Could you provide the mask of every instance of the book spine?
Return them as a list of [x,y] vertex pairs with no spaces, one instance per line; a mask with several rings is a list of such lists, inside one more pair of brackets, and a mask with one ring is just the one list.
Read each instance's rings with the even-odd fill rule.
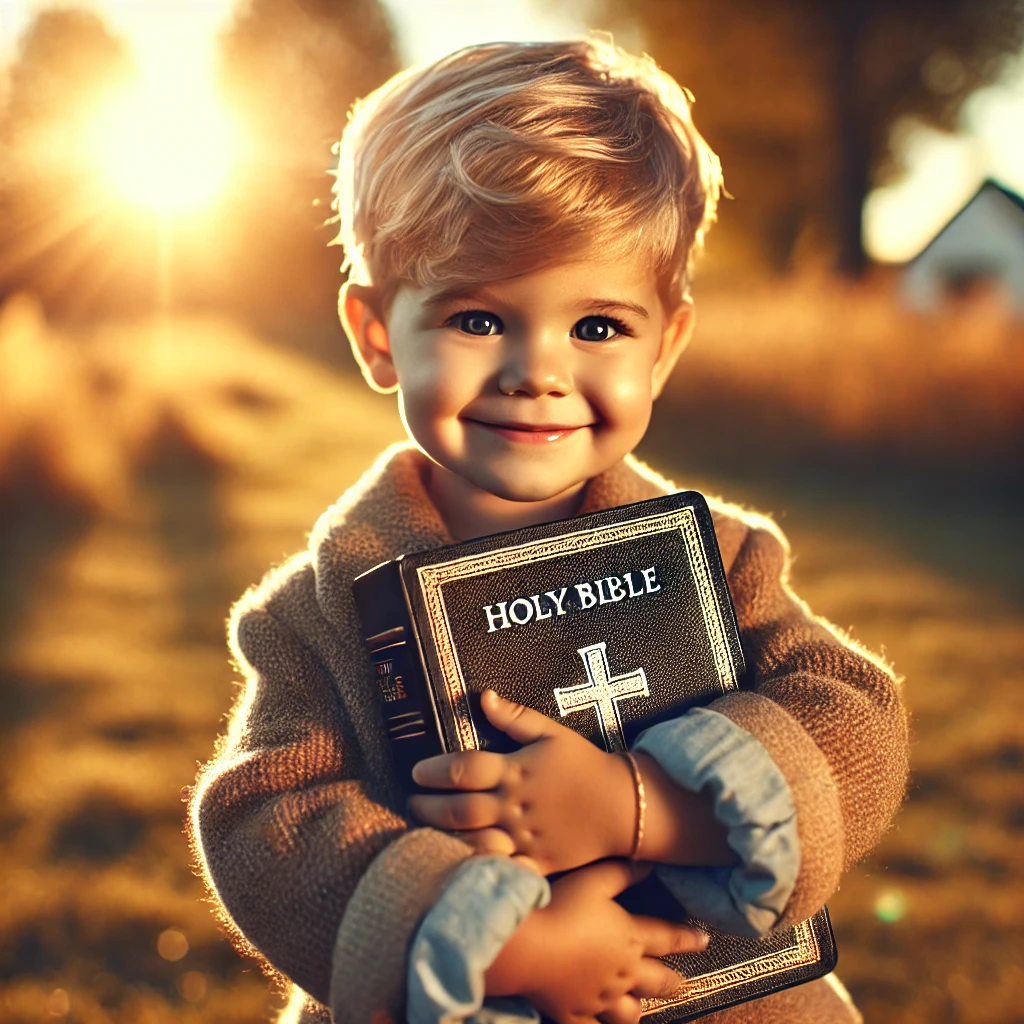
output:
[[399,563],[393,561],[384,564],[357,578],[352,589],[364,631],[364,639],[380,695],[383,721],[389,741],[398,781],[407,792],[413,792],[412,769],[419,760],[444,752],[439,729],[418,649],[400,575]]

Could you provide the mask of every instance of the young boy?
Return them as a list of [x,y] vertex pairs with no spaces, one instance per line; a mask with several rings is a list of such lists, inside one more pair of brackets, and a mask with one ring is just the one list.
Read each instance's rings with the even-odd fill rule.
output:
[[[600,751],[558,724],[488,693],[484,713],[524,746],[511,755],[467,751],[420,762],[415,777],[435,794],[400,798],[350,588],[354,576],[397,554],[652,497],[672,488],[630,456],[648,426],[651,409],[693,328],[688,271],[715,212],[720,180],[717,162],[692,125],[684,92],[649,61],[593,42],[482,45],[399,75],[357,107],[342,140],[338,188],[341,236],[351,270],[340,311],[365,377],[375,390],[396,391],[411,444],[393,448],[319,521],[306,551],[272,573],[233,610],[230,644],[247,686],[214,761],[202,771],[191,809],[197,856],[238,937],[296,987],[284,1019],[294,1022],[513,1021],[544,1015],[564,1024],[636,1022],[643,998],[668,995],[677,985],[657,956],[701,948],[705,938],[693,929],[629,915],[613,900],[649,861],[688,911],[725,930],[756,936],[807,917],[834,891],[841,871],[875,844],[902,798],[907,762],[906,720],[891,672],[808,612],[786,587],[787,548],[772,523],[715,502],[715,524],[750,670],[746,688],[646,731],[633,746],[634,761]],[[714,1015],[715,1022],[849,1021],[859,1018],[839,984],[826,978]]]

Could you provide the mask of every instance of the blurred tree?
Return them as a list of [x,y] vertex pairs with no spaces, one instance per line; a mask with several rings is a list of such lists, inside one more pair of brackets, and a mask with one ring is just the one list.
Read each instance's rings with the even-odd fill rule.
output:
[[296,340],[319,333],[322,325],[333,324],[340,252],[326,245],[336,232],[325,224],[329,217],[331,147],[340,135],[353,100],[376,86],[398,69],[390,29],[377,0],[252,0],[241,5],[221,39],[221,86],[240,124],[245,153],[225,199],[216,208],[159,213],[131,203],[111,188],[97,136],[104,102],[130,95],[137,72],[128,49],[92,12],[68,8],[40,11],[21,40],[0,112],[0,294],[27,287],[41,296],[49,313],[83,316],[152,310],[157,303],[171,302],[176,308],[205,306],[246,315],[267,326],[281,325]]
[[41,11],[21,39],[17,58],[9,70],[9,88],[5,122],[5,135],[32,130],[59,120],[74,122],[113,89],[122,84],[131,73],[131,61],[124,43],[110,32],[96,13],[82,9],[61,8]]
[[952,131],[962,102],[974,90],[997,79],[1007,59],[1024,44],[1024,0],[707,0],[594,0],[593,15],[618,30],[639,29],[645,49],[698,98],[695,116],[703,134],[722,157],[728,190],[737,200],[722,209],[723,226],[711,235],[712,254],[723,249],[728,262],[787,268],[798,245],[829,254],[842,273],[858,275],[866,265],[861,232],[861,213],[867,190],[900,171],[891,146],[894,125],[909,116]]
[[94,226],[91,214],[97,200],[91,193],[93,183],[83,170],[89,148],[87,115],[130,78],[133,68],[127,48],[92,11],[63,8],[41,11],[27,29],[8,72],[8,86],[0,119],[0,294],[30,285],[46,299],[63,292],[71,278],[82,272],[89,276],[91,247],[80,242]]
[[318,317],[332,314],[341,258],[339,250],[326,248],[335,231],[325,223],[330,215],[332,146],[339,138],[353,101],[378,86],[399,68],[390,27],[378,0],[251,0],[242,7],[222,39],[222,69],[227,98],[243,123],[249,147],[247,163],[235,181],[237,228],[232,257],[244,303],[264,319],[297,310]]
[[327,167],[331,145],[340,135],[349,107],[356,98],[370,91],[398,69],[390,27],[377,0],[252,0],[245,4],[222,39],[223,75],[233,104],[250,127],[259,152],[267,162],[320,173]]

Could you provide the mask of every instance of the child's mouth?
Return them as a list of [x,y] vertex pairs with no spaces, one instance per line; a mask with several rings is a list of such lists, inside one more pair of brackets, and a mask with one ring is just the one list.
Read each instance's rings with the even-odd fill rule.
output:
[[549,424],[545,425],[537,425],[521,423],[494,423],[467,418],[468,422],[482,427],[509,441],[528,444],[550,444],[564,439],[584,429],[584,426],[570,426]]

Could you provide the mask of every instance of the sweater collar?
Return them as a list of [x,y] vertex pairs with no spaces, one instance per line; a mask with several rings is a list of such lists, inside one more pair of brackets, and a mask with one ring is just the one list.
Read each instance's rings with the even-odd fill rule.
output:
[[[429,549],[452,543],[452,539],[435,506],[428,495],[426,482],[429,465],[425,456],[409,442],[391,446],[382,454],[368,473],[324,514],[314,531],[311,540],[319,562],[355,559],[360,564],[351,566],[357,573],[400,554]],[[631,455],[588,482],[578,515],[585,514],[667,493],[676,489]]]

